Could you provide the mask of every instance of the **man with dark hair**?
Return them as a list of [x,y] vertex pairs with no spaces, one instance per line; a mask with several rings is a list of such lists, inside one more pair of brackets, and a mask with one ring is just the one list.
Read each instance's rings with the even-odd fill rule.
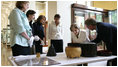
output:
[[56,18],[60,18],[60,16],[61,15],[57,14],[54,16],[54,20]]
[[[92,40],[92,42],[99,43],[101,40],[105,42],[106,44],[106,46],[107,50],[112,52],[112,54],[117,56],[117,27],[111,24],[103,22],[98,22],[91,18],[88,18],[85,22],[86,27],[90,30],[96,30],[97,31],[97,35],[96,39]],[[117,58],[116,58],[112,60],[112,65],[115,66],[117,65]]]
[[54,18],[54,22],[53,20],[49,25],[49,36],[48,36],[51,41],[51,46],[53,44],[54,47],[56,52],[63,52],[63,40],[62,36],[63,38],[62,33],[62,25],[60,23],[60,15],[59,14],[55,14]]
[[29,21],[29,23],[32,29],[33,25],[32,23],[35,18],[35,13],[37,13],[33,10],[28,10],[26,14],[27,17]]
[[[35,13],[37,13],[33,10],[28,10],[26,14],[27,17],[29,21],[29,24],[32,29],[32,33],[35,38],[34,40],[37,41],[40,39],[37,35],[34,35],[34,32],[33,21],[35,18]],[[31,54],[34,54],[35,52],[35,46],[33,45],[31,49]],[[34,41],[33,44],[35,44]]]

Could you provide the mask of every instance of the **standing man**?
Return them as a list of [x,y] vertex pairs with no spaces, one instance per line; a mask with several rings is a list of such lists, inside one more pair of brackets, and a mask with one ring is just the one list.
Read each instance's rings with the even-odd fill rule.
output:
[[48,36],[51,41],[51,45],[52,43],[54,47],[56,52],[63,52],[63,45],[62,32],[62,27],[60,23],[60,15],[58,14],[57,13],[54,17],[54,21],[52,21],[49,25],[49,34],[48,35],[50,36]]
[[26,14],[27,17],[31,28],[32,28],[32,34],[33,32],[33,21],[35,18],[35,13],[37,13],[33,10],[28,10]]
[[[33,10],[28,10],[26,14],[27,18],[28,18],[29,24],[32,29],[32,33],[34,36],[34,32],[33,21],[35,20],[35,16],[36,12]],[[35,46],[33,45],[31,49],[31,54],[35,54],[35,50],[34,52],[35,49]],[[34,37],[35,37],[34,40],[37,41],[39,40],[39,38],[36,34]],[[35,44],[34,41],[33,44]]]
[[[90,30],[96,30],[97,31],[97,35],[96,39],[92,40],[91,42],[99,43],[101,40],[105,42],[106,44],[107,50],[111,51],[113,55],[116,55],[117,57],[117,27],[111,24],[102,22],[98,22],[91,18],[88,18],[85,22],[86,27]],[[117,66],[117,58],[116,58],[112,60],[112,64],[113,66]]]

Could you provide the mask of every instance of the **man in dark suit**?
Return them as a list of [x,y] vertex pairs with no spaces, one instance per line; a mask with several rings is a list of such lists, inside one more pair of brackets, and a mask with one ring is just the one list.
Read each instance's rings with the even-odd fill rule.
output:
[[29,24],[32,29],[32,34],[33,32],[33,21],[35,18],[35,14],[37,13],[33,10],[28,10],[26,14],[27,17],[29,21]]
[[[34,39],[36,41],[40,40],[38,39],[40,38],[36,35],[34,36],[34,32],[33,21],[35,20],[35,16],[36,12],[33,10],[28,10],[26,14],[27,18],[28,18],[29,24],[32,29],[32,33],[34,37]],[[33,45],[31,49],[31,54],[35,54],[36,53],[35,50],[35,46]],[[34,42],[33,42],[34,45],[36,43]]]
[[[117,57],[117,27],[111,24],[103,22],[98,22],[91,18],[88,18],[85,22],[86,27],[90,30],[96,30],[97,31],[97,35],[96,39],[95,39],[90,42],[100,43],[98,42],[102,41],[106,43],[106,46],[107,50],[111,51],[113,55],[116,55]],[[117,58],[116,58],[112,60],[112,64],[113,66],[117,66]]]

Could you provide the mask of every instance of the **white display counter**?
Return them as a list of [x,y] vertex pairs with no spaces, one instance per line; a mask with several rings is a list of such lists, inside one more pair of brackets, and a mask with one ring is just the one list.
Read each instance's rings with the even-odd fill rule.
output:
[[[60,63],[61,64],[51,65],[52,66],[73,66],[81,64],[85,64],[89,65],[96,66],[96,63],[98,63],[102,62],[102,64],[105,65],[107,64],[103,64],[104,61],[104,63],[108,61],[107,60],[113,59],[117,57],[118,56],[103,56],[91,57],[87,57],[73,58],[74,59],[67,58],[65,53],[57,53],[57,56],[51,57],[47,57],[46,54],[41,54],[42,59],[44,57],[45,57],[53,60]],[[26,60],[27,59],[31,59],[36,57],[36,55],[26,55],[28,56],[23,56],[9,57],[9,59],[10,61],[13,66],[18,66],[15,62],[14,60],[19,61]],[[14,58],[16,59],[13,59]]]

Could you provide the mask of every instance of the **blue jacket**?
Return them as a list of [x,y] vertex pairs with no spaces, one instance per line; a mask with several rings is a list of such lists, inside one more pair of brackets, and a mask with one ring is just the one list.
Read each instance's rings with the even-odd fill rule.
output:
[[[45,36],[44,32],[44,28],[42,24],[40,22],[37,22],[33,23],[33,34],[34,36],[37,35],[43,40],[43,39]],[[39,40],[39,42],[40,42],[40,41]]]
[[97,35],[96,39],[91,42],[99,43],[101,40],[105,42],[106,44],[107,50],[113,51],[111,52],[116,55],[117,53],[117,27],[113,25],[108,23],[98,22],[97,25],[96,29],[97,33]]

